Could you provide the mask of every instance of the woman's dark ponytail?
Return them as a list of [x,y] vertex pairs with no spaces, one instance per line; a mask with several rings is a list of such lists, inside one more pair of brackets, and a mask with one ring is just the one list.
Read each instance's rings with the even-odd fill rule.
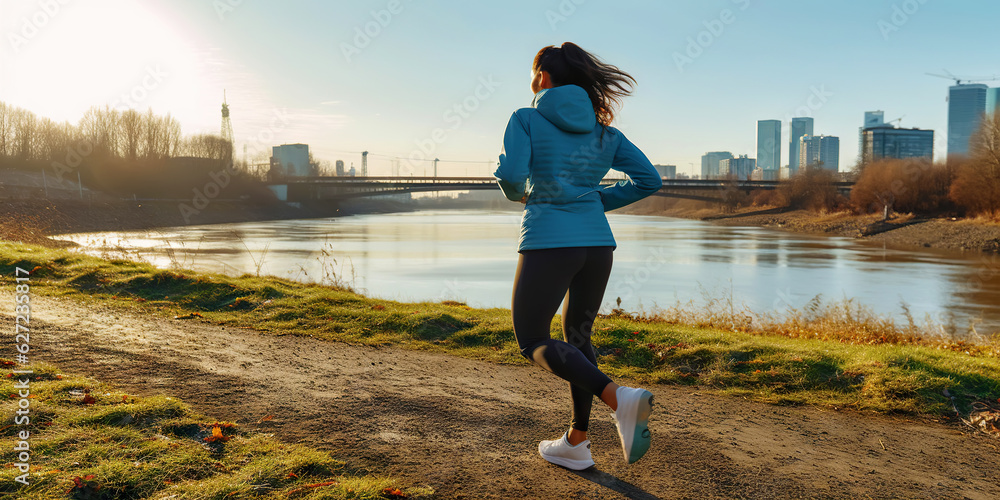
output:
[[559,47],[549,46],[540,50],[534,60],[533,69],[537,71],[545,71],[549,73],[554,85],[578,85],[586,91],[593,105],[598,122],[608,127],[614,119],[615,107],[620,107],[622,98],[630,95],[636,82],[633,77],[614,66],[603,62],[574,43],[566,42]]

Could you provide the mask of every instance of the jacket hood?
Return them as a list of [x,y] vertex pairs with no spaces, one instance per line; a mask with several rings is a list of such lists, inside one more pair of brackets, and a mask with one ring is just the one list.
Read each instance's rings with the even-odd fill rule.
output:
[[587,93],[582,87],[575,85],[565,85],[543,90],[535,94],[532,105],[544,117],[559,128],[567,132],[580,133],[591,132],[597,124],[594,108]]

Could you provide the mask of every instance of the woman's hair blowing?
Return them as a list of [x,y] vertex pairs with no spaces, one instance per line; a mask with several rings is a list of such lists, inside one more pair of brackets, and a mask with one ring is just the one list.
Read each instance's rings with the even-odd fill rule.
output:
[[603,62],[574,43],[566,42],[559,47],[553,46],[545,47],[538,52],[534,60],[533,67],[535,71],[548,71],[554,85],[576,85],[582,87],[588,94],[593,105],[598,122],[605,126],[609,126],[614,118],[615,108],[620,106],[622,97],[630,95],[636,82],[633,77],[614,66]]

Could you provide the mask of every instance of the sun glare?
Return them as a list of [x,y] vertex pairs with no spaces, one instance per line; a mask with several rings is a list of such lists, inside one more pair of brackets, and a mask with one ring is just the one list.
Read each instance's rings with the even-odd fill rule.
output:
[[[89,107],[99,105],[145,110],[151,107],[158,113],[186,114],[192,105],[208,98],[209,89],[204,88],[204,70],[194,39],[179,32],[168,23],[161,22],[158,13],[136,2],[113,1],[96,3],[68,3],[53,14],[39,14],[41,8],[34,2],[25,2],[8,13],[16,22],[12,26],[21,37],[16,43],[6,39],[1,58],[7,76],[0,87],[0,100],[31,110],[41,117],[76,123]],[[34,24],[33,19],[46,21],[28,36],[20,35],[26,22]]]

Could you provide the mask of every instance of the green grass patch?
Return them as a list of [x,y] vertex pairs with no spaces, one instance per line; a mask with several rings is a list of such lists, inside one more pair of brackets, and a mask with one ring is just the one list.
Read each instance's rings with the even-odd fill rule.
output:
[[[192,412],[183,402],[166,396],[136,397],[86,377],[62,374],[53,365],[32,365],[29,423],[15,421],[20,389],[15,388],[19,375],[11,373],[13,362],[2,360],[4,375],[0,380],[2,432],[5,442],[18,441],[20,432],[28,431],[31,457],[27,474],[8,461],[0,471],[0,496],[15,498],[137,499],[142,498],[171,498],[224,499],[228,498],[373,499],[417,497],[433,493],[423,488],[401,488],[393,479],[358,473],[326,453],[302,445],[283,443],[269,435],[241,430],[237,424],[212,421]],[[15,480],[20,476],[28,482],[27,486]]]
[[[684,384],[779,404],[811,404],[868,411],[938,414],[968,413],[973,402],[1000,399],[1000,351],[997,346],[926,342],[911,336],[895,339],[879,330],[876,339],[858,334],[868,323],[852,324],[844,316],[857,316],[849,309],[813,321],[782,325],[774,331],[726,331],[704,323],[636,317],[620,313],[601,317],[595,322],[593,339],[602,369],[612,376],[633,378],[642,383]],[[235,327],[249,328],[278,335],[306,335],[327,340],[374,345],[399,345],[503,363],[526,364],[515,341],[508,309],[474,309],[457,302],[403,303],[365,297],[345,289],[298,283],[274,277],[229,277],[216,274],[162,270],[143,263],[104,260],[62,250],[0,242],[0,265],[4,265],[3,280],[12,285],[13,265],[32,270],[32,292],[71,297],[107,305]],[[553,333],[559,335],[558,319],[553,320]],[[838,336],[845,329],[853,329],[848,335]]]

